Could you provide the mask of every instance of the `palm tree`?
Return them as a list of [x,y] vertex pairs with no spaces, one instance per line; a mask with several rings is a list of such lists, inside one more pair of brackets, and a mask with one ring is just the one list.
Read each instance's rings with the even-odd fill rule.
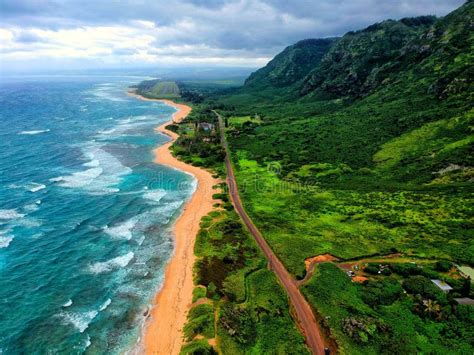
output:
[[437,302],[430,299],[428,300],[423,302],[423,303],[425,307],[424,312],[428,314],[430,317],[433,316],[439,316],[441,309],[440,305]]

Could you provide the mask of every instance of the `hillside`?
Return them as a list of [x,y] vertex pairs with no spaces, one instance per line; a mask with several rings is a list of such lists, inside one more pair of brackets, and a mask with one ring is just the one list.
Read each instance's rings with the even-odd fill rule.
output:
[[144,81],[139,84],[137,88],[137,93],[143,96],[150,98],[158,98],[169,99],[178,98],[180,95],[180,90],[176,82],[172,81],[163,81],[159,79],[151,80]]
[[[474,267],[474,213],[473,103],[474,52],[473,43],[474,3],[469,1],[460,8],[443,18],[423,17],[382,22],[359,31],[351,32],[323,47],[316,41],[299,42],[313,54],[308,62],[296,55],[298,44],[287,48],[266,66],[250,76],[243,87],[212,98],[207,102],[227,118],[226,133],[231,147],[240,193],[246,210],[275,253],[295,277],[303,280],[302,291],[323,320],[321,324],[337,342],[339,352],[348,354],[413,353],[473,353],[472,307],[456,305],[455,297],[474,297],[470,279],[459,276],[453,263]],[[315,265],[314,274],[308,273],[308,262],[317,256],[330,254],[341,261]],[[440,279],[452,286],[454,290],[447,295],[435,288],[430,279]],[[351,282],[348,271],[354,272],[361,283]]]
[[318,65],[323,57],[328,51],[331,46],[337,39],[306,39],[288,47],[269,62],[266,66],[251,74],[245,83],[245,88],[265,88],[269,86],[278,87],[282,87],[290,85],[297,82],[305,77],[314,67]]
[[398,70],[413,62],[413,56],[408,54],[415,52],[415,56],[421,57],[427,54],[428,50],[420,46],[414,48],[412,44],[435,22],[435,17],[421,17],[412,19],[403,19],[399,21],[388,20],[371,26],[363,30],[348,33],[330,49],[319,64],[311,70],[304,80],[301,90],[302,95],[318,92],[336,97],[355,96],[363,96],[373,91],[393,72]]
[[[342,39],[332,42],[331,48],[303,79],[283,86],[286,80],[275,82],[285,70],[274,71],[277,63],[285,63],[284,67],[289,67],[287,49],[265,67],[251,76],[244,87],[221,100],[228,105],[235,107],[238,115],[258,114],[267,117],[261,125],[248,127],[245,135],[240,135],[234,139],[235,148],[244,148],[256,161],[277,160],[282,164],[285,177],[293,171],[298,176],[297,168],[308,164],[325,163],[335,165],[346,164],[356,176],[359,169],[368,168],[375,174],[383,170],[382,179],[389,178],[401,182],[428,182],[437,178],[435,173],[454,165],[463,167],[464,182],[470,180],[472,159],[470,123],[472,119],[471,103],[473,98],[473,37],[472,30],[473,2],[468,3],[445,18],[436,21],[431,17],[386,21],[363,30],[346,34]],[[437,121],[434,144],[421,146],[422,141],[415,141],[413,146],[404,146],[403,152],[392,148],[387,155],[387,142]],[[347,176],[331,176],[330,182],[345,181]],[[392,161],[388,166],[381,161]],[[395,162],[403,160],[403,166]]]
[[[469,354],[474,350],[472,306],[457,304],[460,297],[474,298],[471,280],[460,273],[458,265],[471,272],[474,265],[474,199],[473,122],[474,2],[469,2],[442,19],[431,16],[384,21],[362,30],[350,32],[339,39],[305,40],[287,48],[264,67],[251,75],[242,87],[203,95],[203,101],[194,106],[185,126],[178,127],[182,135],[174,152],[187,162],[213,169],[223,176],[223,153],[215,132],[199,131],[197,122],[215,122],[214,109],[226,119],[225,133],[229,142],[240,196],[247,212],[274,252],[297,281],[303,294],[319,316],[321,327],[336,344],[340,354]],[[235,259],[226,251],[215,257],[214,263],[224,265]],[[445,281],[453,288],[447,295],[433,283],[432,279]],[[221,339],[237,341],[238,337],[223,332]],[[231,277],[226,275],[222,285],[236,285]]]

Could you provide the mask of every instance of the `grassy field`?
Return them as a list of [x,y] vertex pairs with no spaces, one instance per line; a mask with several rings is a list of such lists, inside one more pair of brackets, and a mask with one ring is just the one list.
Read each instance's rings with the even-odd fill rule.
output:
[[162,99],[175,99],[180,97],[180,89],[175,81],[150,80],[151,81],[145,81],[139,84],[138,89],[138,93],[144,96],[149,98]]
[[[407,267],[393,267],[392,275],[370,276],[367,284],[356,284],[336,265],[324,264],[317,267],[313,276],[303,287],[303,293],[321,316],[322,325],[338,344],[341,353],[356,354],[376,354],[391,349],[404,353],[442,353],[453,347],[463,354],[472,349],[472,314],[467,307],[454,308],[453,296],[468,295],[461,279],[433,270],[435,261],[444,259],[472,265],[474,252],[472,195],[464,185],[455,186],[421,185],[417,187],[396,183],[367,184],[362,188],[354,183],[345,187],[315,183],[311,176],[324,177],[341,174],[348,168],[342,164],[313,164],[299,167],[292,178],[282,177],[284,170],[281,160],[260,162],[249,157],[249,153],[234,144],[234,164],[242,198],[248,212],[280,259],[297,279],[305,276],[305,259],[319,254],[330,253],[342,259],[360,258],[378,253],[377,263],[386,261],[383,255],[401,251],[405,254],[391,261]],[[266,353],[273,349],[278,353],[301,353],[307,350],[289,315],[287,299],[272,273],[265,269],[265,262],[233,211],[226,194],[221,194],[223,211],[216,212],[204,220],[196,244],[195,252],[199,259],[195,268],[196,278],[195,301],[199,301],[190,315],[187,330],[188,341],[182,353],[212,353],[213,349],[225,353]],[[173,149],[184,161],[210,168],[224,176],[221,153],[217,132],[197,129],[196,122],[214,122],[212,112],[204,105],[197,105],[186,123],[174,128],[183,134]],[[260,126],[263,122],[260,117],[248,116],[227,117],[229,127],[226,131],[232,143],[246,130]],[[432,288],[430,278],[448,280],[455,290],[449,299]],[[401,136],[400,141],[383,147],[380,151],[394,157],[408,152]],[[432,298],[436,314],[429,313],[422,302]],[[423,145],[424,134],[415,134],[409,140]],[[425,291],[415,290],[410,284],[427,284]],[[410,267],[415,259],[421,268],[413,271]],[[383,170],[387,160],[383,159],[378,168]],[[280,333],[279,329],[292,329],[296,331]],[[217,339],[217,347],[211,347],[213,339]],[[417,292],[429,292],[419,297]],[[450,124],[439,123],[445,128]],[[409,326],[403,324],[408,318]]]
[[304,261],[308,257],[329,252],[338,257],[347,259],[374,254],[386,254],[396,251],[418,256],[453,260],[459,263],[474,264],[473,208],[471,196],[463,192],[436,190],[399,190],[393,191],[389,189],[372,191],[332,189],[280,180],[278,176],[279,164],[270,162],[266,168],[253,160],[246,159],[246,153],[238,151],[235,158],[236,174],[246,209],[273,249],[290,271],[297,277],[302,278],[305,272]]

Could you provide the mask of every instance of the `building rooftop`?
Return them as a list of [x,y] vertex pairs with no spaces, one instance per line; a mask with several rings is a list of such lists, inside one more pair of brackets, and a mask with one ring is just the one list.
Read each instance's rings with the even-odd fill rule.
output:
[[474,304],[474,300],[468,297],[464,297],[466,298],[454,298],[454,299],[458,304],[467,305],[473,306]]
[[432,279],[431,281],[439,288],[443,291],[446,292],[448,292],[452,290],[452,287],[450,285],[443,281],[436,279]]

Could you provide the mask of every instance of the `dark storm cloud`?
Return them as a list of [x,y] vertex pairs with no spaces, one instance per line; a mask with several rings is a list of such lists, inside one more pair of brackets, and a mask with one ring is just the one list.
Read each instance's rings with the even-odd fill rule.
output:
[[[239,57],[255,63],[271,57],[286,46],[302,39],[342,35],[347,31],[359,29],[388,18],[398,19],[404,17],[432,14],[442,16],[461,5],[464,0],[251,0],[108,0],[0,0],[0,28],[10,32],[0,33],[3,39],[11,40],[5,46],[13,51],[22,50],[21,43],[57,41],[55,49],[76,42],[68,31],[72,31],[81,38],[80,45],[92,47],[104,57],[107,47],[111,56],[127,56],[138,55],[142,58],[157,52],[163,57],[168,49],[169,56],[185,53],[191,59],[196,48],[212,54],[213,61],[220,57],[225,61],[230,57]],[[122,45],[116,41],[121,36],[128,36]],[[89,37],[89,42],[80,34],[84,30]],[[141,37],[136,42],[141,44],[134,47],[134,37]],[[83,49],[76,47],[69,54]],[[204,57],[202,51],[194,57]]]

